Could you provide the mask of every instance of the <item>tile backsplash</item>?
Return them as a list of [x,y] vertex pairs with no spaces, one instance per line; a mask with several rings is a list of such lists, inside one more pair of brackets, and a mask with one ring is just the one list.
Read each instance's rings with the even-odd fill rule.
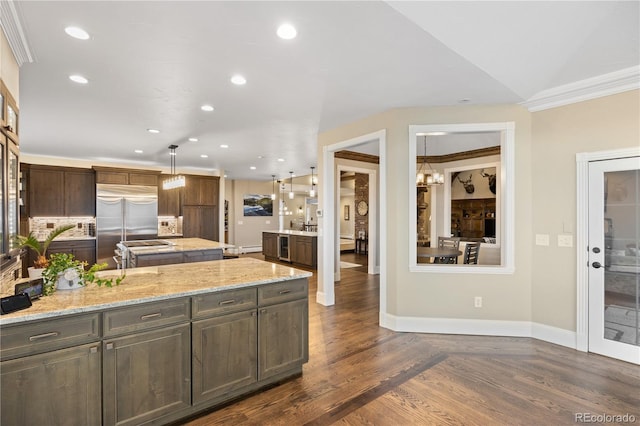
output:
[[58,239],[73,238],[78,238],[95,237],[96,218],[92,217],[36,217],[34,218],[29,218],[29,230],[40,240],[44,240],[52,230],[60,226],[71,224],[76,226],[60,235]]
[[182,235],[182,216],[178,217],[170,216],[158,216],[158,236]]

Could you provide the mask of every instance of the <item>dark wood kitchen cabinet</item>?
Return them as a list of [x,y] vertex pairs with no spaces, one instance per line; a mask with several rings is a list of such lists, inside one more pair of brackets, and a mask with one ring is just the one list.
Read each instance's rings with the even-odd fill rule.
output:
[[152,186],[158,186],[160,171],[146,170],[139,170],[119,168],[93,166],[96,176],[96,183],[103,184],[137,185]]
[[314,268],[317,266],[317,237],[312,236],[290,235],[290,254],[292,263],[298,264]]
[[54,217],[77,216],[95,216],[95,176],[93,170],[87,169],[23,164],[23,173],[26,177],[28,199],[27,212],[30,217]]
[[263,232],[262,248],[262,252],[265,258],[274,259],[278,259],[278,234],[269,232]]
[[276,376],[284,372],[299,368],[308,361],[308,285],[306,280],[296,280],[289,282],[272,284],[258,288],[258,379],[262,380]]
[[84,314],[3,327],[0,337],[0,395],[0,425],[101,425],[101,361],[101,349],[99,325],[99,314]]
[[58,240],[51,243],[47,252],[48,255],[56,253],[68,253],[73,254],[76,259],[86,262],[90,266],[96,262],[96,241],[93,239],[89,239],[85,240],[70,240],[62,241]]
[[[195,404],[215,399],[257,382],[257,312],[255,308],[255,290],[252,290],[254,309],[193,322],[193,400]],[[235,298],[227,300],[235,303]]]
[[155,420],[179,410],[191,408],[191,352],[190,301],[187,297],[168,301],[149,303],[106,311],[103,316],[103,420],[105,425],[137,425]]
[[183,234],[184,238],[202,238],[214,241],[219,241],[218,214],[218,210],[217,206],[185,206],[183,208]]
[[187,175],[186,178],[185,188],[183,190],[183,205],[195,205],[216,206],[218,205],[219,183],[219,178],[211,176],[203,176]]
[[[0,363],[2,380],[2,388],[1,425],[101,425],[101,361],[99,343],[68,348]],[[35,406],[29,401],[40,401]]]
[[181,216],[181,193],[180,189],[175,189],[165,190],[159,185],[158,192],[158,216],[169,216],[174,217]]

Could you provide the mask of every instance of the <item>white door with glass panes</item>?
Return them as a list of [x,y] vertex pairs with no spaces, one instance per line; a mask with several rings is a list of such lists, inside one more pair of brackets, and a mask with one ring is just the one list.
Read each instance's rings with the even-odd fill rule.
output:
[[640,365],[640,157],[625,158],[589,162],[589,271],[588,275],[589,285],[589,351]]

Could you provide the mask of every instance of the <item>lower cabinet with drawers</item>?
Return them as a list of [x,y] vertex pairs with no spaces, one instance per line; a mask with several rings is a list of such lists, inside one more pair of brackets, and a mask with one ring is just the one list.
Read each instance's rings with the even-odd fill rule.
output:
[[308,361],[308,279],[295,280],[238,288],[104,310],[100,312],[68,316],[4,326],[0,335],[0,423],[10,425],[130,425],[170,423],[216,406],[228,400],[302,373],[302,365]]

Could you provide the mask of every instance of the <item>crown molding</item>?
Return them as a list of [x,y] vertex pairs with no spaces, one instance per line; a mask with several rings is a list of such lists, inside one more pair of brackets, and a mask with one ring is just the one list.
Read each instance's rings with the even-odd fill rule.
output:
[[540,92],[521,104],[527,108],[530,112],[534,112],[588,100],[611,95],[640,88],[640,66],[634,66],[617,71],[591,78],[586,79],[549,89]]
[[6,37],[11,48],[17,63],[20,66],[25,63],[35,62],[33,56],[29,48],[25,34],[19,18],[19,14],[13,0],[4,0],[0,2],[0,25]]

